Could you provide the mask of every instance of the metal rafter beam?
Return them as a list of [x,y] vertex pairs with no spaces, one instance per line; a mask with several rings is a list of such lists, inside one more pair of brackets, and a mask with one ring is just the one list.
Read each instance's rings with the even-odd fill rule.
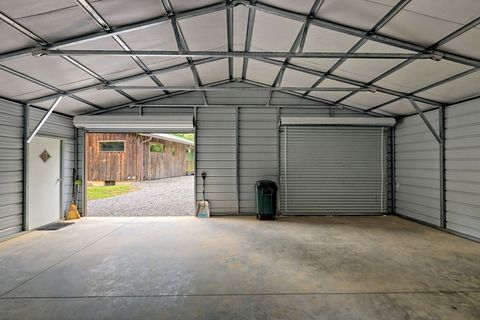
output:
[[[99,86],[98,89],[101,90],[116,90],[120,89],[125,90],[158,90],[181,91],[265,91],[269,92],[276,91],[304,91],[310,88],[308,87],[272,87],[274,86],[266,87],[231,87],[226,88],[220,87],[196,86],[195,87],[181,86],[168,86],[164,87],[148,86]],[[313,91],[326,92],[350,92],[353,90],[357,90],[356,88],[342,87],[318,87],[313,89]],[[367,88],[362,88],[361,91],[371,91]]]
[[[233,16],[234,16],[233,12],[233,8],[227,6],[226,10],[227,36],[227,47],[229,52],[234,51],[233,44]],[[229,56],[228,60],[229,74],[229,78],[233,80],[233,58]],[[227,5],[232,0],[226,0]]]
[[417,104],[413,99],[409,99],[410,102],[416,111],[430,131],[435,138],[439,144],[441,144],[443,140],[433,127],[422,111]]
[[0,64],[0,70],[4,71],[18,77],[30,82],[38,85],[53,91],[57,93],[53,95],[50,95],[48,100],[53,99],[59,95],[68,96],[71,98],[91,106],[98,109],[104,109],[104,108],[84,99],[77,96],[72,93],[73,92],[63,90],[32,77],[10,68]]
[[[247,28],[245,42],[244,50],[245,52],[249,52],[251,47],[252,38],[256,12],[255,8],[249,8],[248,18],[247,23]],[[242,73],[242,79],[246,79],[248,64],[248,58],[243,58]]]
[[[117,110],[138,106],[138,104],[145,104],[149,102],[181,95],[187,93],[191,93],[191,91],[180,91],[151,97],[137,101],[135,104],[127,103],[121,104],[117,106],[110,107],[104,110],[84,113],[89,114],[95,115],[96,114],[101,114]],[[220,85],[232,82],[229,78],[225,80],[223,80],[208,84],[206,87]],[[197,104],[197,106],[201,106],[203,104]],[[182,104],[177,105],[182,107]]]
[[[32,32],[4,14],[0,13],[0,20],[6,23],[24,35],[30,38],[34,41],[41,46],[47,45],[47,42],[39,36]],[[84,65],[72,58],[68,56],[62,56],[63,59],[85,72],[92,77],[99,81],[99,82],[106,83],[106,80]]]
[[[480,17],[473,20],[469,23],[460,28],[446,36],[429,47],[428,49],[433,50],[453,40],[464,33],[480,24]],[[403,62],[381,74],[374,79],[369,82],[368,85],[372,85],[377,82],[387,77],[393,73],[401,69],[414,61],[415,60],[410,59]],[[417,93],[431,88],[459,78],[455,76],[443,80],[438,82],[438,84],[434,84],[420,89],[414,92]],[[343,101],[349,98],[355,94],[355,92],[353,92],[339,100],[339,102]],[[381,107],[387,104],[381,104],[381,105],[368,109],[373,110]],[[388,103],[395,102],[393,100]]]
[[[312,21],[313,25],[331,30],[369,40],[420,53],[432,53],[431,48],[426,48],[416,44],[391,37],[377,34],[371,34],[367,31],[344,25],[316,17]],[[308,16],[262,3],[254,3],[250,2],[246,3],[247,7],[255,8],[258,10],[273,14],[294,20],[303,21],[308,18]],[[447,60],[474,67],[478,67],[480,64],[480,60],[441,50],[435,50],[435,53]]]
[[[344,104],[337,104],[334,102],[326,99],[310,96],[304,96],[300,93],[293,91],[280,91],[289,95],[309,100],[326,104],[328,108],[336,108],[340,109],[344,108],[355,112],[365,114],[365,110],[359,108]],[[254,81],[241,79],[242,82],[259,86],[264,87],[270,87],[269,85]],[[385,115],[374,112],[367,112],[367,114],[378,117],[384,117]]]
[[314,4],[313,4],[308,16],[307,21],[306,19],[305,24],[301,38],[300,43],[298,50],[298,52],[303,52],[304,47],[308,30],[311,24],[312,19],[316,17],[315,16],[325,1],[326,0],[315,0]]
[[[286,58],[282,66],[278,72],[272,85],[272,87],[280,87],[283,80],[283,78],[287,64],[292,60],[290,58]],[[289,51],[289,53],[295,53],[300,45],[302,38],[304,34],[304,31],[307,27],[307,22],[305,22],[301,28],[291,47]],[[270,105],[271,100],[273,96],[273,90],[269,93],[268,99],[266,105]]]
[[[186,62],[180,64],[168,67],[152,70],[151,73],[153,75],[162,74],[187,68],[189,68],[189,64]],[[143,73],[139,73],[134,75],[115,79],[108,82],[111,86],[122,82],[133,80],[140,79],[150,76]],[[69,93],[78,93],[87,91],[91,90],[95,90],[98,88],[98,84],[94,84],[69,90]],[[26,102],[30,104],[51,100],[55,98],[56,94],[39,97],[30,100]],[[197,65],[210,62],[221,60],[223,58],[205,58],[207,59],[196,60]]]
[[[231,58],[235,57],[248,58],[264,58],[264,57],[289,59],[296,58],[332,58],[355,59],[424,59],[441,60],[441,56],[439,56],[434,53],[414,54],[404,53],[361,53],[349,52],[345,53],[339,52],[282,52],[260,51],[253,52],[249,51],[190,51],[183,49],[176,51],[158,51],[106,50],[56,50],[41,49],[31,52],[33,56],[61,56],[65,55],[74,56],[95,56],[99,55],[115,57],[129,56],[132,57],[176,57],[189,59],[194,58],[216,57],[223,58]],[[177,26],[175,34],[182,38]],[[185,41],[180,40],[181,48],[185,47]],[[298,45],[301,39],[302,31],[297,38]]]
[[43,39],[28,29],[23,26],[4,14],[0,12],[0,21],[4,22],[5,23],[11,27],[15,29],[24,35],[28,37],[40,45],[43,46],[47,45],[47,42]]
[[[407,42],[402,40],[376,34],[372,35],[366,31],[315,17],[312,21],[312,24],[321,27],[373,41],[421,53],[429,53],[428,49],[419,45]],[[46,45],[47,49],[54,49],[62,47],[100,39],[155,26],[169,21],[171,17],[165,16],[156,18],[115,28],[108,32],[104,31],[67,39]],[[304,15],[287,10],[264,4],[257,4],[255,0],[234,0],[228,5],[232,7],[241,3],[253,10],[257,9],[280,16],[299,21],[304,21],[309,17]],[[207,6],[175,14],[176,19],[184,19],[218,11],[225,10],[225,3],[221,3],[213,5]],[[445,51],[438,50],[437,52],[447,60],[476,67],[480,62],[480,60]],[[38,49],[38,47],[32,47],[8,52],[0,55],[0,60],[13,58],[30,54],[32,50]]]
[[[394,90],[389,89],[375,85],[371,86],[367,83],[335,75],[328,75],[327,78],[333,80],[352,85],[363,88],[368,88],[372,91],[376,91],[389,94],[400,97],[405,97],[406,93]],[[303,67],[291,63],[287,64],[287,68],[303,72],[310,74],[320,76],[324,76],[325,72],[315,70]],[[437,101],[416,96],[410,96],[415,100],[424,103],[434,105],[442,105],[442,103]],[[255,58],[256,60],[280,66],[284,63],[274,59],[264,58]]]
[[[108,23],[104,19],[87,0],[75,0],[80,7],[106,32],[110,32],[112,29]],[[159,86],[164,85],[154,76],[150,75],[150,71],[148,67],[141,60],[141,59],[134,55],[129,55],[133,60],[145,73],[145,74],[149,75],[153,82]],[[119,35],[112,35],[113,40],[125,51],[131,51],[130,47],[127,45]],[[127,97],[132,98],[125,93],[121,94]]]
[[477,18],[473,20],[467,24],[451,33],[435,43],[432,47],[438,48],[438,47],[442,46],[458,37],[468,31],[480,25],[480,17],[477,17]]
[[[171,23],[173,30],[179,53],[182,53],[188,51],[188,46],[185,39],[178,22],[172,6],[169,0],[161,0],[163,4]],[[185,56],[189,65],[191,71],[195,82],[197,86],[201,86],[202,84],[197,70],[194,62],[191,57]]]
[[372,107],[367,110],[371,111],[377,109],[398,101],[405,98],[408,98],[408,95],[414,95],[428,90],[455,80],[480,71],[479,69],[473,68],[468,70],[467,70],[457,74],[445,79],[443,79],[434,83],[411,92],[403,97],[398,97],[389,101],[383,103],[379,105]]
[[[400,12],[406,5],[410,3],[411,0],[400,0],[386,15],[382,17],[378,23],[369,31],[369,34],[375,34]],[[347,53],[354,53],[364,45],[368,40],[365,38],[361,38]],[[334,64],[327,72],[326,75],[331,74],[341,66],[345,61],[346,63],[347,58],[342,58]],[[326,76],[322,76],[312,87],[312,88],[317,86],[326,79]],[[308,95],[311,91],[307,91],[304,95]]]

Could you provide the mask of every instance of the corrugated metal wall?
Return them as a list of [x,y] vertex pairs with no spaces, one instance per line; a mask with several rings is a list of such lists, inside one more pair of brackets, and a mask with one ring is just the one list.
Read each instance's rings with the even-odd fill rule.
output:
[[278,148],[277,110],[264,108],[260,109],[248,108],[239,108],[239,201],[240,213],[255,213],[255,199],[254,186],[256,181],[262,179],[272,180],[278,183]]
[[475,237],[480,238],[480,100],[476,100],[446,109],[445,116],[446,138],[446,212],[447,228],[451,230],[467,234]]
[[23,106],[0,100],[0,238],[8,236],[22,231],[23,217],[22,213],[23,209],[22,199],[23,193]]
[[[420,117],[416,115],[401,119],[398,123],[395,129],[395,134],[396,210],[398,214],[435,225],[440,226],[440,176],[439,169],[440,165],[439,154],[439,144]],[[439,119],[437,110],[425,113],[427,118],[438,133]]]
[[[73,184],[74,150],[74,144],[75,130],[73,126],[72,118],[56,114],[52,114],[38,133],[38,135],[42,135],[48,137],[58,138],[62,140],[62,156],[63,160],[62,165],[63,176],[62,187],[62,211],[65,212],[65,211],[72,200]],[[31,108],[29,114],[29,129],[32,131],[43,116],[46,111]]]
[[386,146],[387,142],[386,128],[323,126],[283,126],[281,132],[280,146],[281,212],[287,214],[340,214],[357,215],[382,214],[387,212],[388,190]]
[[206,185],[206,198],[210,201],[211,214],[233,214],[237,212],[237,177],[236,173],[237,167],[237,133],[238,117],[236,108],[199,108],[197,111],[197,130],[196,143],[197,167],[196,171],[197,199],[202,199],[202,179],[200,175],[204,170],[207,174]]

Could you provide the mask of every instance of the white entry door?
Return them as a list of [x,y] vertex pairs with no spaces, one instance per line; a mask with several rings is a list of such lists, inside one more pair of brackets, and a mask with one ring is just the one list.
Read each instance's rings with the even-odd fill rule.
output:
[[52,222],[58,220],[61,216],[60,201],[61,203],[61,141],[57,139],[39,137],[35,137],[29,145],[29,150],[28,195],[28,229],[32,229]]

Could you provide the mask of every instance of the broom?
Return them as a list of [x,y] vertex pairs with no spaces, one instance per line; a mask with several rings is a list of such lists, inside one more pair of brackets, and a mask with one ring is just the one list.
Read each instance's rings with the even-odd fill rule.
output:
[[[73,192],[73,196],[72,201],[67,211],[65,216],[65,220],[70,220],[79,219],[80,217],[76,203],[77,203],[78,186],[82,183],[80,179],[75,179],[74,181]],[[73,176],[72,177],[76,178],[76,171],[74,168],[73,172]]]

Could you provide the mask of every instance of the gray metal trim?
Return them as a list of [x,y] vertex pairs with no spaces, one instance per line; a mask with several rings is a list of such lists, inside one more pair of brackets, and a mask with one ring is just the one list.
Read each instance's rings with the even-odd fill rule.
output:
[[[253,30],[255,20],[255,16],[256,12],[255,8],[249,8],[246,36],[244,52],[249,52],[250,50],[252,40]],[[248,64],[248,58],[244,58],[243,60],[242,73],[242,79],[246,79]]]

